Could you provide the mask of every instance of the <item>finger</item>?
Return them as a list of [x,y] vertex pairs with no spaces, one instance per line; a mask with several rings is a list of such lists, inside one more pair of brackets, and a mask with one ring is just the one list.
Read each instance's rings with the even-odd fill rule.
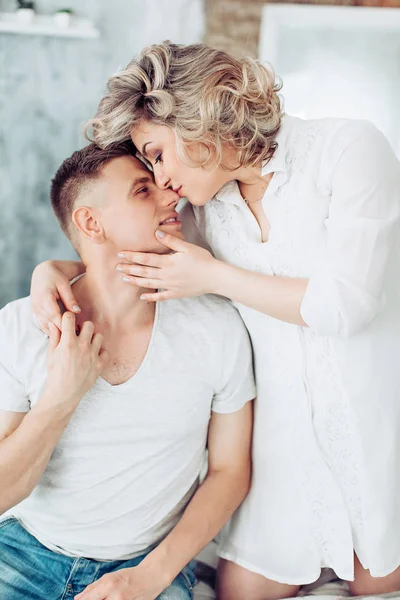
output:
[[87,344],[91,343],[94,333],[94,325],[93,323],[89,321],[85,321],[82,326],[79,334],[79,338],[83,343],[87,343]]
[[161,273],[161,269],[157,268],[139,265],[133,265],[124,264],[116,266],[116,270],[127,274],[150,279],[150,278],[155,279],[159,279]]
[[143,294],[140,298],[141,300],[149,302],[165,301],[166,300],[173,299],[177,297],[173,292],[167,291],[164,291],[160,292]]
[[103,335],[99,333],[97,333],[93,336],[92,343],[92,347],[95,353],[96,352],[98,355],[100,352],[103,341]]
[[90,596],[91,591],[95,588],[95,584],[98,582],[94,582],[86,587],[83,591],[74,597],[74,600],[78,600],[85,599],[85,600],[90,597]]
[[172,235],[159,230],[157,230],[155,235],[156,235],[158,241],[169,248],[177,252],[187,252],[188,248],[190,245],[189,243],[183,240]]
[[50,322],[48,323],[49,337],[49,345],[48,347],[49,351],[54,351],[56,347],[57,347],[59,343],[61,338],[61,334],[60,330],[56,327],[54,323]]
[[64,305],[67,310],[77,314],[81,312],[81,309],[73,293],[72,292],[72,288],[68,281],[64,283],[60,283],[58,287],[58,292],[62,301]]
[[161,280],[151,279],[146,279],[144,278],[125,275],[122,279],[124,282],[141,287],[157,290],[159,287],[163,287],[161,284]]
[[96,583],[90,585],[81,593],[75,596],[75,600],[105,600],[108,598],[108,594],[103,587],[99,582],[94,582]]
[[118,257],[122,259],[127,263],[132,263],[149,266],[157,268],[161,267],[165,265],[165,260],[168,256],[149,253],[133,252],[129,251],[125,251],[118,254]]
[[43,307],[43,310],[46,315],[48,321],[52,321],[59,329],[61,331],[62,316],[61,312],[60,307],[55,296],[52,296],[46,300]]
[[37,317],[37,322],[41,331],[48,337],[50,337],[49,321],[46,319]]
[[74,314],[70,312],[65,312],[62,318],[62,338],[67,340],[72,338],[76,338],[76,319]]

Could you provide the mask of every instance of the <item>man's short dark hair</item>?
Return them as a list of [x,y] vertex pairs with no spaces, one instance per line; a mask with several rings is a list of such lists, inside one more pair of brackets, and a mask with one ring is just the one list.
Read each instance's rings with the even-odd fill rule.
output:
[[72,216],[75,203],[79,195],[86,186],[97,179],[102,169],[107,163],[116,158],[129,155],[134,157],[136,150],[131,140],[103,149],[92,143],[82,149],[75,152],[61,164],[52,181],[50,194],[52,207],[62,230],[68,238],[72,241]]

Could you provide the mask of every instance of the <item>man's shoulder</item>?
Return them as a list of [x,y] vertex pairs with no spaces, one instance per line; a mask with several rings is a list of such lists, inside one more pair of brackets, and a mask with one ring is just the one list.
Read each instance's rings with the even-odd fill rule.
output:
[[25,297],[9,303],[0,310],[0,327],[2,331],[2,334],[12,339],[19,339],[19,337],[36,336],[43,338],[44,334],[42,333],[32,310],[30,297]]
[[171,300],[166,303],[171,311],[175,316],[170,318],[175,318],[190,319],[194,327],[200,327],[210,332],[228,328],[243,327],[243,322],[237,310],[229,299],[212,294],[207,294],[196,297]]

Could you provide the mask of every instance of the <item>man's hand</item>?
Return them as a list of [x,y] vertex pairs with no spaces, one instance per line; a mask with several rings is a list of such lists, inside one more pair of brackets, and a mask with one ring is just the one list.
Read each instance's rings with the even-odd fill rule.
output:
[[50,339],[47,358],[47,378],[44,397],[50,401],[66,408],[75,408],[77,403],[89,391],[104,368],[108,360],[108,355],[106,351],[101,349],[103,335],[94,333],[94,325],[90,322],[84,322],[78,336],[76,332],[76,319],[74,314],[67,312],[62,316],[61,333],[53,323],[50,324]]
[[214,258],[208,250],[182,240],[172,235],[157,231],[157,240],[174,252],[170,254],[161,255],[157,254],[123,251],[119,256],[123,255],[123,261],[117,266],[117,270],[125,274],[124,281],[135,286],[153,289],[162,289],[165,291],[154,293],[147,293],[142,296],[142,300],[155,301],[196,296],[214,292],[214,287],[218,279],[218,267],[221,263]]
[[75,596],[75,600],[155,600],[170,583],[161,581],[161,573],[156,574],[142,562],[138,567],[122,569],[106,575],[87,587],[83,592]]

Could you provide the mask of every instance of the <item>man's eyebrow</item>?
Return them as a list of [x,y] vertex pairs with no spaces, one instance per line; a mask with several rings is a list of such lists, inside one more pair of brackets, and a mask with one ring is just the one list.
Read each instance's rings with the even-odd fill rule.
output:
[[129,189],[128,196],[129,197],[130,197],[135,188],[139,185],[142,185],[147,183],[151,183],[153,180],[151,176],[145,176],[143,177],[134,179]]
[[152,142],[150,141],[148,142],[146,142],[143,146],[141,151],[142,155],[146,156],[147,158],[146,149],[147,145],[151,144]]

